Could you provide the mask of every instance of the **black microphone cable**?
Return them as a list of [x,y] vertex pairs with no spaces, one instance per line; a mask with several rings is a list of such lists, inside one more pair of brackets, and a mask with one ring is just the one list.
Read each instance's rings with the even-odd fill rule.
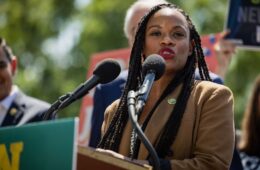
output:
[[132,90],[128,92],[127,100],[128,108],[129,117],[131,121],[133,128],[137,134],[139,138],[143,143],[144,145],[147,149],[151,156],[151,160],[152,166],[153,166],[155,170],[160,170],[160,160],[154,148],[147,137],[145,135],[141,128],[137,122],[138,122],[138,117],[136,113],[135,103],[136,103],[135,99],[136,97],[136,93]]

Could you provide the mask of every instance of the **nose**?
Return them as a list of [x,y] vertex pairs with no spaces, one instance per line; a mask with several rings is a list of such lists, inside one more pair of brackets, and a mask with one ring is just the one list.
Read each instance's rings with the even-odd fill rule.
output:
[[173,45],[174,43],[170,36],[169,35],[164,35],[163,38],[162,36],[161,45],[165,45],[170,46],[168,45]]

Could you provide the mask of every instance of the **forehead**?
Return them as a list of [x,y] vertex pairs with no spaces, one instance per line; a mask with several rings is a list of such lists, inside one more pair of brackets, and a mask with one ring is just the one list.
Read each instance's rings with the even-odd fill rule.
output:
[[184,15],[176,9],[170,8],[164,8],[159,10],[153,15],[148,23],[148,25],[155,22],[162,22],[164,21],[168,23],[168,24],[179,25],[187,29],[189,29],[187,21]]

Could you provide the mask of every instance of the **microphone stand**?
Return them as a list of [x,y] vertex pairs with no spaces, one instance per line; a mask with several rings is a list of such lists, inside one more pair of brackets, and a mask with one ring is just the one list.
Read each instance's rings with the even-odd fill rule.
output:
[[51,106],[44,114],[43,120],[47,120],[56,115],[57,111],[58,111],[60,106],[66,99],[70,98],[71,94],[72,93],[68,93],[64,95],[62,95],[62,96],[58,98],[58,100],[54,102]]
[[152,145],[148,139],[145,135],[138,123],[138,115],[141,113],[136,113],[135,103],[136,93],[132,90],[128,92],[127,101],[128,107],[128,111],[131,122],[138,135],[138,136],[145,146],[151,155],[152,161],[152,166],[153,166],[155,170],[160,170],[160,162],[157,154],[155,150]]
[[[58,111],[63,109],[67,106],[71,104],[72,102],[88,93],[88,90],[87,92],[85,88],[84,90],[85,84],[82,83],[79,87],[78,87],[72,92],[70,92],[58,98],[58,100],[54,102],[51,106],[44,114],[43,120],[47,120],[54,116],[55,116]],[[98,79],[98,77],[94,77],[92,81],[91,82],[93,86],[96,84],[94,84]]]

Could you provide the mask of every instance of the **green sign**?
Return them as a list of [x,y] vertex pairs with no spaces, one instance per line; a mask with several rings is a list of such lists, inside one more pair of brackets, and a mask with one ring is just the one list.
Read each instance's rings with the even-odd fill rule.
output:
[[73,119],[59,119],[51,121],[47,121],[38,123],[33,123],[29,124],[19,127],[12,127],[0,128],[0,170],[69,170],[76,169],[76,140],[78,124],[78,119],[77,118]]

